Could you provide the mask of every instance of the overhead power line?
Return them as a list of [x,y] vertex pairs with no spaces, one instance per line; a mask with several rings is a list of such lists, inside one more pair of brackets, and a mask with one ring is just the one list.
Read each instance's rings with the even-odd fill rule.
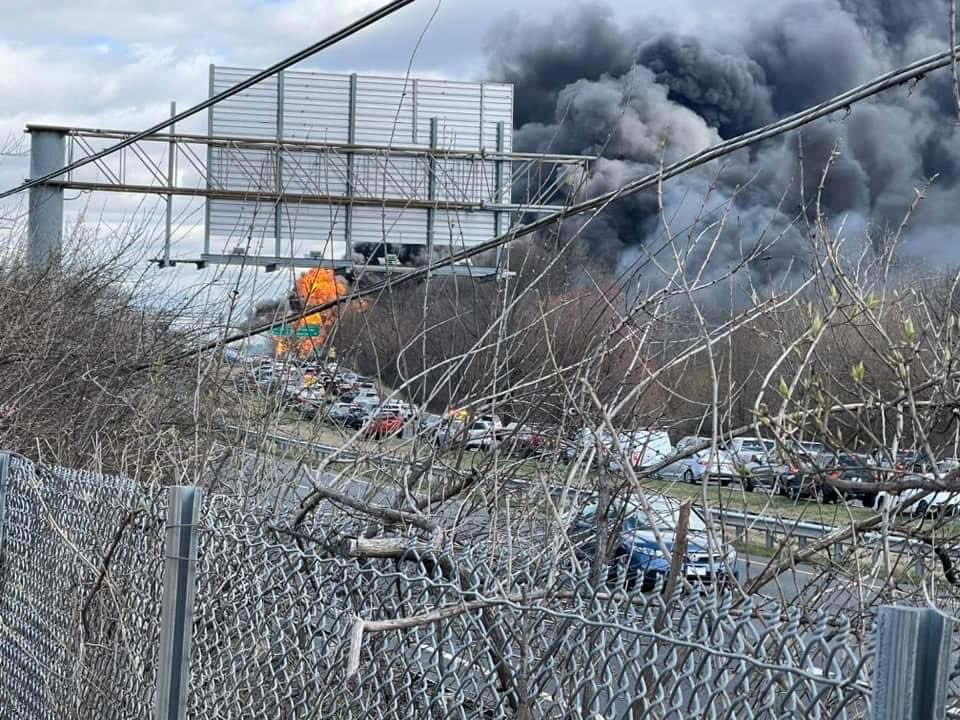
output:
[[58,170],[37,178],[32,178],[15,187],[0,193],[0,200],[49,181],[88,164],[95,162],[161,131],[227,99],[349,37],[363,29],[385,18],[417,0],[394,0],[312,45],[281,61],[216,95],[153,126],[96,153],[79,159]]
[[[891,71],[822,103],[689,156],[665,167],[661,171],[636,179],[616,189],[547,215],[472,247],[357,291],[280,318],[196,347],[166,359],[170,363],[249,337],[270,331],[275,327],[299,321],[351,301],[378,294],[387,289],[427,276],[433,271],[488,251],[566,219],[602,208],[612,202],[653,187],[658,183],[757,143],[789,132],[840,110],[849,110],[853,105],[888,89],[914,80],[918,81],[930,72],[952,65],[960,49],[959,44],[950,51],[945,51]],[[146,369],[149,365],[138,365],[133,370]]]

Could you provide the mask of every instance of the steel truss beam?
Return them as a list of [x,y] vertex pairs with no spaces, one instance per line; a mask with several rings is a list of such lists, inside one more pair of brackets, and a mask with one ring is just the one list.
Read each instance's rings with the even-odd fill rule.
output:
[[[535,214],[558,212],[563,206],[543,202],[555,194],[568,172],[587,171],[594,157],[560,154],[536,154],[481,150],[455,151],[437,147],[434,141],[430,147],[398,145],[387,147],[349,142],[324,142],[244,136],[220,136],[172,131],[148,136],[110,158],[91,165],[77,177],[73,172],[45,184],[53,189],[156,195],[167,198],[168,226],[161,268],[180,263],[205,264],[245,264],[267,268],[328,266],[346,272],[388,273],[391,266],[375,265],[356,266],[349,260],[336,261],[310,257],[284,257],[278,241],[274,255],[218,254],[209,246],[209,234],[200,258],[178,260],[170,255],[170,207],[173,197],[203,198],[208,201],[227,201],[273,209],[281,207],[326,206],[349,209],[359,207],[458,213],[482,212]],[[131,131],[32,124],[27,126],[28,133],[65,137],[68,162],[96,152],[96,143],[121,141],[137,134]],[[342,163],[361,157],[369,158],[366,172],[380,173],[396,183],[387,197],[372,196],[363,181],[322,193],[325,183]],[[496,274],[496,269],[458,266],[445,275],[485,277]],[[526,182],[526,202],[496,202],[506,194],[505,188],[522,186]],[[429,191],[406,181],[412,165],[430,184]],[[250,188],[236,188],[237,177]]]

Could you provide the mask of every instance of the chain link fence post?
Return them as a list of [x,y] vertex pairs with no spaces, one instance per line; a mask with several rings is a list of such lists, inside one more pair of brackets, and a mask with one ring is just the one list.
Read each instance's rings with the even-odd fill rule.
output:
[[186,715],[186,700],[190,669],[197,549],[197,525],[201,505],[202,489],[192,486],[173,486],[167,490],[167,517],[158,670],[155,720],[183,720]]
[[946,698],[951,662],[952,619],[935,609],[882,606],[879,610],[876,629],[876,668],[874,674],[872,702],[873,720],[942,720],[945,716]]
[[6,543],[7,527],[7,507],[10,488],[10,475],[9,471],[10,463],[10,454],[7,452],[0,452],[0,588],[2,588],[4,553]]

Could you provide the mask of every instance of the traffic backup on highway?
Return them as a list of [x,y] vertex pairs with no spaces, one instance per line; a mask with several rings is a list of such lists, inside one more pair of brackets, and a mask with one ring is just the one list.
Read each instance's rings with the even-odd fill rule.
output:
[[[658,483],[643,500],[628,493],[611,502],[599,517],[600,502],[595,490],[577,493],[569,528],[580,558],[589,564],[596,553],[597,527],[601,522],[610,532],[607,578],[648,590],[662,585],[668,577],[679,506],[690,493],[677,491],[684,486],[734,488],[746,493],[820,505],[847,503],[859,508],[897,510],[902,503],[909,518],[945,517],[960,512],[960,494],[944,490],[910,503],[921,489],[894,492],[873,489],[886,481],[935,481],[960,467],[960,461],[947,457],[930,464],[918,450],[876,448],[854,453],[805,439],[782,444],[767,438],[743,435],[713,442],[708,437],[689,435],[672,442],[669,431],[649,428],[616,432],[602,428],[581,427],[567,430],[549,424],[521,422],[486,409],[455,408],[433,414],[372,379],[335,362],[318,363],[261,359],[236,360],[242,382],[275,399],[298,422],[340,430],[340,443],[369,440],[387,444],[387,449],[401,454],[405,442],[425,443],[449,457],[464,451],[486,457],[497,455],[517,461],[582,468],[589,474],[625,478],[627,474]],[[695,508],[690,517],[682,568],[686,579],[712,583],[738,577],[737,554],[733,544],[712,542],[703,508]]]
[[[706,482],[724,487],[734,485],[750,492],[763,492],[826,503],[856,500],[866,508],[895,503],[916,493],[895,493],[870,490],[871,486],[888,478],[936,479],[960,468],[960,460],[948,456],[930,462],[920,450],[873,448],[854,453],[844,449],[832,450],[821,442],[799,440],[785,444],[761,437],[739,436],[713,443],[707,436],[684,436],[673,442],[668,431],[653,429],[614,432],[586,427],[570,430],[542,424],[522,423],[486,410],[452,409],[436,414],[403,399],[373,379],[335,363],[303,363],[264,358],[232,359],[241,366],[241,381],[278,398],[282,405],[306,420],[321,422],[360,432],[363,436],[379,439],[416,437],[448,450],[461,446],[467,451],[497,451],[529,458],[554,459],[622,473],[624,457],[636,472],[654,468],[651,477],[680,480],[694,485]],[[917,513],[942,509],[951,512],[960,502],[952,493],[939,493],[918,503]]]

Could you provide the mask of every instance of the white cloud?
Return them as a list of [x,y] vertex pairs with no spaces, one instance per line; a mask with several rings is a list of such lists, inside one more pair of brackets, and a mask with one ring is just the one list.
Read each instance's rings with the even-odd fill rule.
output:
[[[120,129],[140,129],[167,116],[169,100],[176,100],[182,109],[206,97],[209,63],[263,67],[317,40],[381,4],[385,0],[150,0],[93,0],[65,3],[61,0],[4,1],[0,38],[0,139],[20,134],[28,122]],[[484,32],[498,17],[510,10],[539,15],[558,11],[555,2],[540,0],[519,4],[512,0],[443,0],[436,18],[419,51],[413,69],[416,75],[439,77],[475,77],[483,70],[482,43]],[[421,0],[378,25],[368,29],[311,61],[307,66],[337,72],[353,71],[398,74],[405,71],[416,41],[436,5],[435,0]],[[101,195],[91,199],[87,195],[67,205],[74,218],[83,210],[106,231],[121,231],[124,223],[154,207],[154,200],[117,195]],[[193,211],[179,231],[181,254],[197,255],[202,215]],[[12,187],[28,175],[27,159],[0,158],[0,188]],[[144,234],[143,251],[146,257],[158,253],[162,213],[153,213],[150,230]],[[176,270],[176,286],[183,288],[215,274]],[[181,130],[203,130],[207,121],[203,116]],[[267,291],[283,280],[275,274],[265,279]],[[623,0],[612,3],[633,10],[636,4]],[[0,217],[19,203],[0,205]],[[179,210],[192,207],[178,201]]]

